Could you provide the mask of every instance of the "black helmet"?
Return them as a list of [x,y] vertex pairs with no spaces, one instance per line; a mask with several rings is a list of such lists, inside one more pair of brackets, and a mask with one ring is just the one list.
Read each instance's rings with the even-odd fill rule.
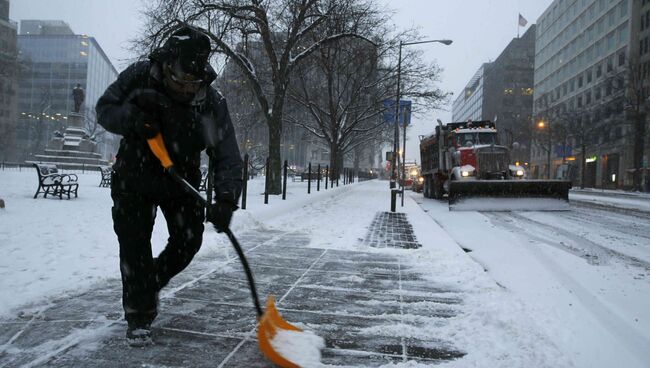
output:
[[185,73],[193,75],[200,79],[204,76],[211,48],[210,40],[208,36],[195,28],[188,26],[183,26],[171,34],[162,47],[155,50],[150,56],[151,59],[161,62],[178,60],[180,66]]

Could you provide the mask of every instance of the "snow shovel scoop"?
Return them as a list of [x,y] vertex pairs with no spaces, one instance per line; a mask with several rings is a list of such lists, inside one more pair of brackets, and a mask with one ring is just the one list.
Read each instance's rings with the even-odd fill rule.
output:
[[[270,361],[283,368],[300,368],[299,364],[310,363],[315,360],[320,362],[320,351],[324,346],[323,339],[309,332],[304,332],[299,328],[287,322],[279,313],[275,305],[275,298],[272,294],[267,298],[266,311],[262,310],[253,277],[246,258],[238,241],[229,228],[224,231],[236,251],[245,271],[258,317],[257,336],[260,350]],[[172,162],[167,151],[161,133],[148,141],[148,145],[168,173],[188,191],[195,198],[206,207],[210,204],[197,190],[174,170]]]

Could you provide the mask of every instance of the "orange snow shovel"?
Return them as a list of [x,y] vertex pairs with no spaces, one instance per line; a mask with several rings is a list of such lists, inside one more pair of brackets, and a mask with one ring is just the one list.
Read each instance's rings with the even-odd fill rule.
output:
[[[275,299],[273,295],[269,295],[267,299],[266,311],[262,310],[253,277],[246,258],[239,243],[229,228],[224,231],[228,237],[236,251],[244,269],[248,280],[254,304],[258,317],[258,323],[257,336],[260,349],[265,356],[272,362],[281,367],[286,368],[299,368],[298,365],[290,361],[278,353],[273,347],[271,343],[277,332],[282,330],[303,331],[297,327],[292,325],[282,318],[275,305]],[[171,175],[173,179],[180,183],[190,194],[206,207],[209,205],[206,199],[189,183],[174,170],[172,162],[167,151],[161,134],[160,133],[155,137],[147,141],[150,148],[166,170]]]

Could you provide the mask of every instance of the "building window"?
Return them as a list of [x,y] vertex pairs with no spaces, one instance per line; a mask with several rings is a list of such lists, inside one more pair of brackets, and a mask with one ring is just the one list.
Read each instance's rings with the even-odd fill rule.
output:
[[600,100],[601,96],[601,90],[600,86],[598,87],[596,87],[594,91],[594,100],[596,101]]
[[585,106],[588,106],[591,102],[591,92],[589,91],[587,91],[585,95]]
[[582,96],[578,96],[577,99],[577,107],[580,108],[582,107]]
[[596,78],[600,78],[602,75],[602,64],[599,64],[595,67],[596,71]]
[[583,84],[583,77],[581,73],[578,77],[578,88],[582,88]]
[[592,82],[592,72],[591,68],[589,68],[586,73],[587,77],[586,76],[587,81],[587,85],[588,84]]
[[623,66],[625,64],[626,56],[625,51],[621,51],[619,54],[618,59],[618,64],[619,66]]
[[606,71],[609,72],[613,71],[613,62],[612,57],[609,57],[607,60],[607,67]]
[[533,88],[522,88],[521,90],[521,94],[525,96],[529,96],[533,95]]
[[642,32],[645,28],[645,17],[643,14],[641,17],[641,21],[640,26]]

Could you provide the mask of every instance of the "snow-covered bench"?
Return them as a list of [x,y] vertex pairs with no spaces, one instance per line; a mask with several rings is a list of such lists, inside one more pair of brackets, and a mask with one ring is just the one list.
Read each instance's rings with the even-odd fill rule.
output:
[[56,196],[58,195],[61,200],[64,193],[66,194],[69,200],[72,193],[77,197],[78,183],[78,177],[74,174],[65,174],[59,173],[57,168],[55,165],[34,163],[38,177],[39,183],[37,191],[34,196],[34,200],[39,194],[43,193],[45,199],[48,194]]
[[101,175],[101,181],[99,185],[101,187],[110,187],[111,183],[112,172],[112,168],[109,166],[99,166],[100,171]]

